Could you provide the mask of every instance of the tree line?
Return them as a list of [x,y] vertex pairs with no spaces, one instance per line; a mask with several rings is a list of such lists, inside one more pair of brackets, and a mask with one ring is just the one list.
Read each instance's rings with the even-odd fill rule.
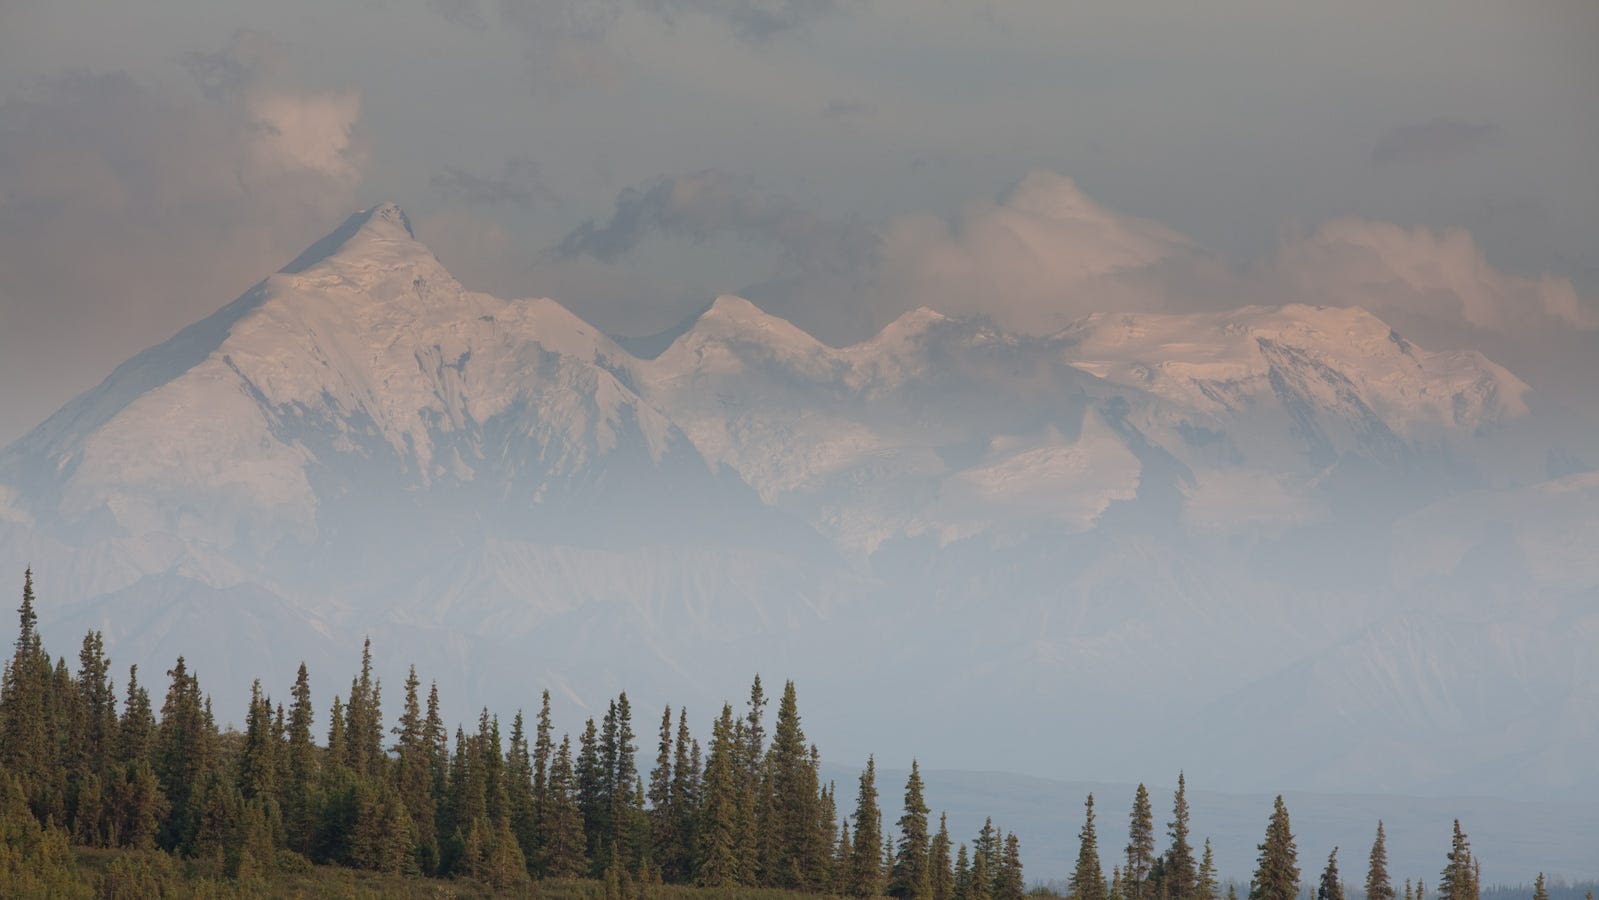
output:
[[[27,879],[52,866],[63,872],[73,847],[129,849],[155,855],[111,871],[101,888],[105,896],[154,896],[176,858],[204,876],[249,883],[320,864],[405,876],[470,879],[497,892],[523,892],[540,879],[599,879],[606,898],[642,897],[656,884],[696,885],[732,893],[764,888],[837,896],[957,900],[1010,900],[1058,893],[1025,887],[1018,837],[987,821],[969,842],[954,843],[944,815],[933,830],[918,764],[913,759],[897,822],[883,822],[873,757],[861,772],[851,814],[841,812],[835,784],[821,782],[819,749],[804,738],[793,682],[786,683],[768,736],[764,684],[756,676],[742,712],[724,704],[704,745],[692,734],[686,709],[662,709],[651,770],[642,772],[631,704],[623,692],[573,738],[555,733],[547,690],[530,730],[519,711],[506,731],[485,708],[472,729],[445,729],[436,684],[424,692],[414,666],[405,680],[399,718],[386,730],[369,640],[348,691],[332,698],[321,743],[308,670],[301,664],[286,703],[276,703],[254,682],[242,731],[218,728],[209,697],[181,656],[171,670],[159,712],[133,666],[119,694],[100,632],[84,636],[75,672],[42,648],[31,570],[25,572],[17,640],[0,678],[0,894],[52,893],[52,882]],[[1238,885],[1221,886],[1210,839],[1194,847],[1184,774],[1179,773],[1163,850],[1158,850],[1150,794],[1139,784],[1129,815],[1128,844],[1107,876],[1102,867],[1093,794],[1087,795],[1076,864],[1065,891],[1072,900],[1238,900]],[[1347,900],[1334,846],[1318,879],[1305,883],[1286,804],[1277,796],[1246,893],[1249,900]],[[1458,819],[1437,885],[1405,880],[1402,900],[1483,900],[1479,865]],[[1387,868],[1386,834],[1379,820],[1367,863],[1364,900],[1400,900]],[[1532,900],[1551,900],[1541,873],[1532,887]]]
[[[1076,865],[1067,886],[1067,895],[1075,900],[1222,900],[1237,900],[1237,886],[1231,883],[1222,894],[1211,842],[1207,837],[1197,861],[1191,841],[1185,777],[1179,773],[1171,821],[1167,824],[1168,848],[1157,853],[1154,820],[1147,788],[1138,785],[1129,817],[1129,840],[1123,858],[1106,878],[1101,866],[1092,793],[1087,797]],[[1333,847],[1317,882],[1304,884],[1287,807],[1279,794],[1267,825],[1247,895],[1252,900],[1346,900],[1346,887],[1338,867],[1338,847]],[[1469,841],[1456,819],[1451,846],[1436,890],[1436,900],[1481,900],[1480,865],[1471,852]],[[1388,870],[1385,828],[1378,820],[1362,895],[1367,900],[1399,900]],[[1423,882],[1405,880],[1403,900],[1427,900],[1429,896]],[[1540,873],[1533,900],[1548,900]]]
[[[686,710],[667,707],[661,713],[653,767],[641,773],[632,707],[623,692],[573,738],[555,733],[547,690],[530,729],[519,711],[507,729],[484,708],[471,731],[444,726],[436,684],[425,691],[413,665],[403,686],[399,717],[385,729],[381,681],[373,676],[370,640],[347,692],[333,697],[321,730],[306,666],[301,665],[286,702],[275,702],[255,681],[241,731],[219,728],[208,696],[181,656],[171,668],[159,711],[134,665],[119,693],[98,631],[84,636],[75,672],[44,649],[38,629],[31,569],[25,573],[17,639],[0,683],[0,843],[38,855],[68,846],[157,850],[194,862],[218,877],[248,880],[309,863],[438,878],[464,877],[506,891],[546,878],[602,878],[609,896],[627,896],[650,884],[672,883],[731,889],[761,887],[858,897],[1019,900],[1025,893],[1018,837],[987,822],[969,844],[954,845],[943,816],[932,829],[918,765],[913,761],[898,822],[882,821],[874,759],[868,758],[850,814],[841,814],[835,785],[821,781],[819,750],[804,736],[793,682],[785,683],[768,736],[765,689],[757,675],[741,713],[724,704],[704,745],[691,732]],[[7,872],[5,847],[0,847],[0,880]]]

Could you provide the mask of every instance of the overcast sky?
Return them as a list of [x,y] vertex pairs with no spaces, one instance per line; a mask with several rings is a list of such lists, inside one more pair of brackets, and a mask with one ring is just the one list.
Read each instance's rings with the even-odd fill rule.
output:
[[915,305],[990,316],[1010,328],[1045,332],[1090,309],[1166,310],[1294,301],[1365,305],[1424,343],[1484,349],[1552,397],[1580,397],[1599,376],[1599,3],[1571,2],[1080,4],[1049,0],[376,0],[314,2],[0,0],[0,443],[15,438],[130,355],[223,305],[358,208],[391,199],[405,206],[423,238],[466,285],[506,296],[552,296],[614,334],[663,330],[721,292],[741,292],[833,343],[858,339]]

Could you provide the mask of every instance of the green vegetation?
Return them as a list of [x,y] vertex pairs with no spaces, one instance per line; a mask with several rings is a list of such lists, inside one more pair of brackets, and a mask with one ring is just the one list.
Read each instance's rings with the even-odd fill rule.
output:
[[785,684],[768,745],[764,687],[756,676],[743,716],[724,706],[705,747],[690,733],[687,710],[663,709],[652,771],[639,772],[632,706],[625,692],[609,702],[604,716],[557,740],[545,691],[531,738],[519,712],[505,735],[499,718],[482,709],[473,731],[445,732],[436,685],[425,695],[414,667],[405,680],[398,721],[386,730],[369,641],[347,693],[332,697],[320,745],[310,675],[302,663],[284,706],[254,683],[242,730],[220,729],[198,678],[179,657],[158,711],[131,667],[120,706],[100,634],[85,636],[75,672],[46,652],[39,637],[31,570],[25,574],[17,640],[0,685],[0,896],[131,897],[194,896],[509,896],[639,898],[858,896],[948,900],[1022,896],[1019,839],[988,824],[974,842],[970,871],[957,891],[947,827],[931,837],[918,768],[914,761],[896,837],[884,835],[872,759],[867,760],[853,814],[841,817],[833,784],[820,783],[820,752],[804,738],[794,684]]
[[[25,573],[17,639],[0,681],[0,896],[86,898],[231,897],[536,897],[605,900],[791,900],[822,896],[927,900],[1016,900],[1063,895],[1024,885],[1019,838],[987,821],[971,842],[954,843],[943,815],[932,833],[919,765],[913,759],[899,817],[888,834],[879,808],[875,758],[867,758],[851,814],[841,816],[834,785],[820,783],[820,752],[805,740],[793,682],[785,683],[768,745],[763,684],[755,677],[743,715],[724,705],[704,746],[691,734],[686,710],[663,709],[652,770],[639,772],[631,702],[621,693],[573,739],[555,734],[546,690],[530,738],[520,711],[504,735],[499,718],[482,709],[472,732],[445,733],[436,686],[424,696],[414,666],[405,681],[398,722],[384,729],[381,682],[373,677],[370,641],[347,693],[331,700],[324,743],[317,744],[310,675],[301,664],[286,708],[253,684],[243,732],[218,729],[209,698],[181,656],[170,671],[159,714],[132,667],[119,703],[100,633],[85,635],[75,672],[41,646],[31,571]],[[1140,784],[1132,806],[1125,864],[1101,871],[1093,796],[1087,797],[1076,867],[1064,896],[1077,900],[1218,900],[1221,892],[1209,838],[1197,863],[1190,837],[1185,778],[1179,773],[1165,851],[1157,852],[1150,793]],[[1249,900],[1345,900],[1334,847],[1315,890],[1303,884],[1287,808],[1277,797],[1249,887]],[[1482,900],[1480,869],[1458,820],[1437,889],[1438,900]],[[1380,821],[1364,885],[1368,900],[1395,900]],[[1404,900],[1427,900],[1424,886],[1406,881]],[[1551,900],[1541,872],[1531,891],[1534,900]]]

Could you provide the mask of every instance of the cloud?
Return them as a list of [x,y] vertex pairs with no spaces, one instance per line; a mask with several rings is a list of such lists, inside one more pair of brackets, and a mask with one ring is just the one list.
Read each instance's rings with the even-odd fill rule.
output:
[[1457,156],[1482,144],[1499,131],[1496,125],[1481,123],[1470,123],[1444,118],[1435,118],[1427,122],[1407,124],[1391,129],[1379,138],[1372,151],[1372,161],[1379,164],[1400,163],[1436,163]]
[[685,14],[703,15],[726,22],[736,35],[743,39],[759,42],[802,29],[814,22],[843,11],[846,5],[835,0],[638,0],[640,7],[654,13],[668,23],[677,16]]
[[427,0],[427,8],[451,24],[479,31],[487,30],[489,25],[477,0]]
[[837,119],[866,118],[875,116],[878,111],[876,105],[866,101],[836,98],[829,101],[822,110],[822,115],[828,118]]
[[868,265],[876,249],[876,237],[865,227],[849,221],[826,220],[806,210],[785,196],[760,190],[752,181],[715,170],[694,173],[661,177],[645,185],[626,188],[618,196],[612,213],[604,223],[591,220],[567,234],[554,250],[558,257],[569,259],[585,255],[609,263],[628,253],[653,234],[702,242],[721,235],[732,235],[745,240],[769,243],[779,248],[788,260],[815,271],[859,268]]
[[873,223],[829,219],[726,173],[707,171],[663,178],[621,192],[609,217],[572,230],[560,244],[554,257],[616,262],[654,236],[703,241],[725,234],[779,248],[784,265],[772,278],[752,285],[726,285],[832,344],[862,340],[908,310],[925,305],[952,315],[986,317],[1009,331],[1047,335],[1092,312],[1182,312],[1292,303],[1365,307],[1429,349],[1483,348],[1513,368],[1537,376],[1543,347],[1576,347],[1599,326],[1599,308],[1561,277],[1507,274],[1490,265],[1469,233],[1356,219],[1331,220],[1308,234],[1288,234],[1272,254],[1248,266],[1232,265],[1159,223],[1119,213],[1095,202],[1068,178],[1046,171],[1033,172],[994,200],[974,203],[953,218],[916,213]]
[[[838,0],[624,0],[499,0],[499,24],[518,32],[531,44],[547,52],[558,52],[571,43],[598,44],[606,39],[626,11],[635,10],[670,26],[683,17],[694,16],[721,21],[740,39],[760,43],[785,34],[798,32],[819,20],[845,11],[849,5]],[[428,0],[427,7],[449,23],[480,31],[487,30],[488,23],[477,0]]]
[[1581,301],[1570,281],[1552,276],[1526,277],[1502,273],[1489,264],[1469,232],[1463,229],[1408,228],[1389,223],[1347,218],[1327,222],[1310,235],[1287,239],[1261,274],[1263,288],[1297,302],[1363,307],[1383,317],[1468,327],[1476,330],[1505,333],[1542,331],[1552,328],[1599,329],[1599,313]]
[[313,172],[333,179],[352,181],[358,177],[361,163],[352,135],[360,114],[360,95],[354,90],[306,95],[278,92],[263,93],[251,98],[249,106],[250,121],[256,132],[251,145],[257,164],[264,170]]
[[6,442],[104,374],[107,368],[228,302],[354,208],[365,165],[357,92],[298,89],[274,76],[269,38],[243,33],[224,52],[184,59],[201,91],[161,89],[123,73],[78,72],[40,80],[0,104],[0,271],[0,306],[5,318],[0,337],[0,442]]
[[430,177],[430,185],[447,202],[471,206],[493,206],[508,205],[531,210],[538,202],[546,202],[554,198],[553,193],[540,177],[537,164],[526,157],[513,157],[505,161],[499,175],[482,175],[454,167],[447,167]]
[[1102,309],[1157,310],[1172,305],[1166,284],[1173,273],[1203,269],[1210,261],[1185,237],[1156,223],[1112,212],[1091,200],[1069,179],[1048,171],[1032,172],[993,202],[974,204],[955,219],[918,215],[897,218],[884,225],[882,261],[873,279],[878,319],[888,318],[923,304],[957,315],[984,315],[1011,330],[1039,333],[1056,330],[1076,318]]

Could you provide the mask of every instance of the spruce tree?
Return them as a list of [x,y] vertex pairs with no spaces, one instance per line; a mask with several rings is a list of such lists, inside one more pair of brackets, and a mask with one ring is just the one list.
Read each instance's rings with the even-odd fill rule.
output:
[[953,900],[966,900],[970,896],[971,886],[971,865],[967,846],[963,841],[958,848],[953,870],[952,887]]
[[951,857],[951,841],[947,825],[947,815],[941,813],[939,828],[931,841],[929,859],[929,895],[932,900],[952,900],[954,892],[954,880]]
[[853,842],[849,827],[849,818],[846,814],[841,820],[831,868],[830,893],[842,896],[847,894],[853,874]]
[[1163,883],[1169,900],[1193,900],[1197,890],[1197,870],[1189,837],[1189,814],[1184,773],[1180,772],[1173,807],[1173,818],[1168,827],[1170,845],[1165,856]]
[[1321,877],[1316,894],[1316,900],[1344,900],[1344,894],[1337,866],[1337,856],[1338,848],[1335,846],[1329,855],[1327,864]]
[[1004,840],[1000,866],[995,879],[994,900],[1023,900],[1026,892],[1019,846],[1019,840],[1014,833],[1006,833]]
[[672,792],[673,726],[671,706],[666,705],[659,728],[656,763],[651,771],[647,796],[651,838],[650,857],[657,865],[662,865],[675,855],[678,842],[676,831],[678,821]]
[[118,723],[115,757],[120,762],[150,761],[156,724],[148,691],[139,684],[137,676],[137,665],[130,666],[123,713]]
[[608,817],[610,827],[609,844],[623,861],[630,873],[637,870],[641,848],[638,840],[643,829],[642,810],[643,801],[637,784],[639,780],[636,758],[637,745],[631,723],[631,708],[626,692],[618,694],[615,706],[613,736],[608,761],[611,768],[606,781],[610,788],[610,809]]
[[966,895],[966,900],[994,900],[993,887],[993,871],[990,865],[990,854],[979,852],[974,850]]
[[1546,887],[1544,874],[1540,871],[1535,879],[1533,896],[1533,900],[1549,900],[1549,896]]
[[[28,789],[50,768],[50,739],[51,724],[47,719],[47,694],[52,673],[49,658],[43,648],[38,632],[32,571],[29,567],[25,572],[21,603],[18,609],[19,626],[13,656],[0,682],[0,765],[0,770],[18,777]],[[35,815],[40,811],[35,803]]]
[[419,696],[419,681],[414,665],[409,670],[405,684],[402,714],[393,732],[396,736],[394,775],[396,792],[410,819],[410,827],[417,850],[416,866],[421,872],[431,875],[437,871],[439,852],[432,768],[432,748]]
[[562,741],[551,762],[545,810],[541,818],[541,832],[539,843],[541,857],[537,864],[539,871],[547,877],[572,878],[589,868],[585,853],[586,843],[582,815],[574,794],[574,776],[570,738],[564,735]]
[[1366,900],[1395,900],[1395,891],[1387,870],[1387,860],[1386,841],[1383,823],[1379,819],[1376,835],[1370,852],[1367,878],[1365,885]]
[[75,692],[78,698],[78,714],[73,737],[74,747],[80,757],[82,772],[99,774],[105,772],[115,758],[117,723],[115,691],[110,678],[110,661],[105,657],[103,637],[99,631],[90,631],[84,638],[79,658],[79,666],[75,682]]
[[861,774],[855,816],[854,841],[851,856],[851,875],[849,879],[847,895],[857,897],[876,897],[882,892],[882,871],[880,849],[882,845],[881,822],[875,783],[875,759],[869,756],[867,767]]
[[1291,830],[1288,812],[1282,798],[1279,794],[1276,799],[1273,813],[1269,821],[1264,840],[1258,847],[1259,853],[1256,871],[1250,887],[1249,900],[1296,900],[1299,892],[1300,871],[1297,865],[1297,851]]
[[699,844],[696,855],[695,878],[701,885],[709,887],[735,887],[745,883],[743,861],[738,854],[739,805],[740,777],[736,769],[742,750],[735,745],[736,735],[731,706],[724,705],[721,716],[714,725],[704,779],[704,790],[700,821],[696,829]]
[[204,791],[215,763],[215,728],[208,720],[197,678],[188,671],[184,658],[179,656],[173,669],[168,672],[171,681],[158,728],[154,758],[154,768],[163,792],[171,804],[171,811],[157,840],[164,849],[189,852],[198,831],[205,808]]
[[1126,864],[1123,870],[1123,885],[1127,900],[1154,900],[1146,895],[1146,886],[1154,859],[1155,847],[1153,816],[1148,792],[1143,784],[1139,784],[1129,818],[1129,841],[1126,847]]
[[772,741],[763,767],[761,841],[763,882],[770,886],[796,890],[818,889],[825,849],[817,841],[819,789],[818,777],[801,725],[794,685],[790,680],[785,686],[779,705]]
[[511,737],[506,759],[504,778],[507,801],[507,816],[510,832],[514,836],[519,853],[524,862],[532,860],[536,849],[535,833],[537,816],[532,759],[524,726],[523,716],[520,709],[513,720]]
[[903,812],[897,824],[900,832],[888,890],[889,896],[919,900],[930,895],[928,815],[930,811],[923,798],[923,786],[917,762],[914,758],[905,789]]
[[1204,843],[1203,853],[1198,873],[1197,894],[1199,900],[1220,900],[1218,875],[1215,864],[1214,853],[1210,839],[1207,837]]
[[1094,815],[1094,799],[1090,792],[1085,802],[1085,821],[1080,833],[1080,842],[1078,858],[1068,886],[1068,896],[1073,900],[1106,900],[1104,879],[1098,852]]
[[[593,868],[602,869],[609,862],[610,804],[610,765],[602,756],[600,733],[592,717],[585,721],[585,728],[579,738],[575,769],[577,802],[582,812],[587,845],[587,856]],[[606,716],[614,729],[614,700]],[[614,755],[614,750],[607,749],[606,755]]]
[[686,708],[680,708],[673,752],[673,770],[670,794],[674,821],[672,828],[674,840],[668,856],[659,860],[661,871],[672,882],[688,881],[693,871],[692,849],[696,838],[695,826],[699,816],[700,791],[698,751],[688,725]]
[[1457,818],[1453,824],[1452,848],[1447,855],[1447,862],[1442,872],[1437,892],[1438,900],[1478,900],[1480,894],[1475,865],[1467,836],[1462,832],[1460,823]]

